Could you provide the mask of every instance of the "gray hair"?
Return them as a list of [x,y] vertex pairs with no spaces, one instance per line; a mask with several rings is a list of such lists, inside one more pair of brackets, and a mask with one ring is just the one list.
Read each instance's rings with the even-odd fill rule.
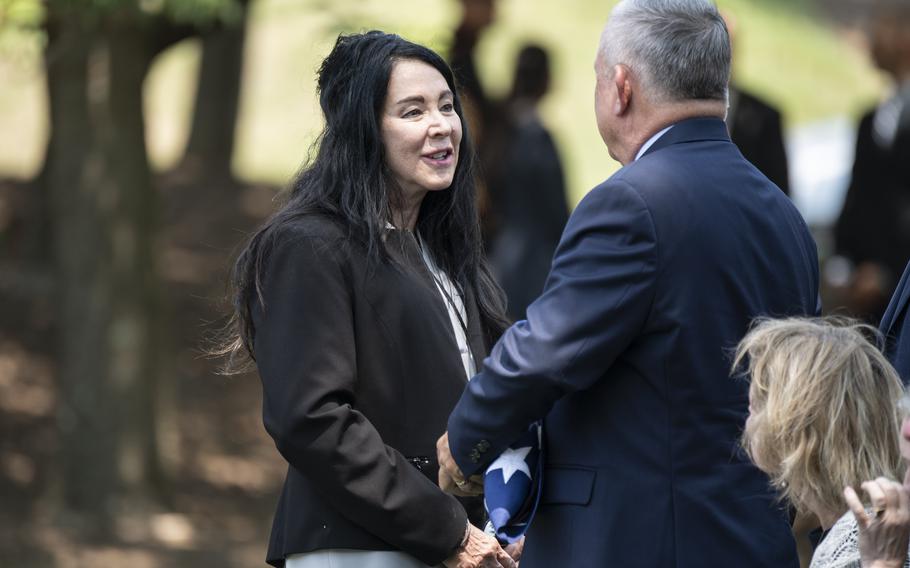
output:
[[731,46],[727,28],[715,5],[707,0],[622,0],[614,9],[604,29],[600,44],[601,56],[608,74],[615,64],[626,64],[642,83],[648,97],[659,102],[675,102],[689,100],[725,100],[731,67]]

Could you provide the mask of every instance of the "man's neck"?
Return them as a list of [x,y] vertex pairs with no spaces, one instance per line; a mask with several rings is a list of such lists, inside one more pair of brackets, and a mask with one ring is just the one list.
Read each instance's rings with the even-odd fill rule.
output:
[[620,157],[620,162],[625,165],[634,160],[640,149],[653,135],[670,126],[687,119],[706,117],[723,119],[726,112],[726,103],[722,101],[706,101],[698,100],[651,107],[650,112],[641,112],[641,116],[637,123],[633,122],[632,132],[628,137],[629,143],[625,152]]

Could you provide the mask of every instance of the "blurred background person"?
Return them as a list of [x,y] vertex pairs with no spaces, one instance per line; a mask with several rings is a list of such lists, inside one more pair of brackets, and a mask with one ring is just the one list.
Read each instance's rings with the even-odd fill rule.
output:
[[[726,120],[731,137],[746,159],[754,165],[786,194],[790,194],[789,172],[780,111],[757,95],[741,88],[736,84],[734,75],[729,88],[728,110]],[[734,52],[736,58],[736,37],[738,30],[738,20],[730,13],[725,11],[723,15],[729,31]]]
[[476,58],[476,48],[483,34],[494,21],[496,13],[496,0],[460,0],[461,10],[461,19],[455,30],[449,54],[449,62],[455,75],[456,81],[463,96],[466,119],[471,128],[478,158],[479,167],[477,171],[477,199],[482,231],[486,248],[489,249],[490,239],[495,230],[493,217],[491,213],[491,198],[489,192],[489,177],[488,172],[493,166],[494,157],[489,141],[503,126],[500,114],[497,110],[498,105],[489,95],[480,78]]
[[[449,56],[449,62],[455,75],[457,82],[463,93],[464,102],[472,130],[479,131],[475,137],[481,139],[483,120],[489,111],[487,93],[480,79],[476,62],[475,51],[483,33],[495,20],[495,0],[460,0],[462,11],[462,17],[455,30]],[[481,122],[475,126],[474,121]]]
[[899,448],[901,381],[882,353],[863,335],[876,333],[873,328],[861,324],[840,321],[795,318],[759,321],[740,343],[736,352],[733,368],[738,369],[745,364],[749,381],[749,413],[741,443],[752,461],[769,476],[773,485],[799,515],[814,515],[820,528],[813,534],[815,547],[811,568],[860,565],[856,521],[844,498],[844,487],[858,487],[866,481],[878,478],[903,479],[906,466],[902,461]]
[[496,147],[493,151],[498,158],[491,165],[488,178],[491,198],[491,214],[495,225],[489,257],[495,274],[507,297],[507,313],[513,320],[524,319],[526,307],[542,292],[552,258],[568,217],[563,168],[554,139],[540,117],[539,105],[550,89],[551,72],[549,55],[543,47],[531,44],[523,46],[517,57],[511,91],[501,107],[506,123],[488,143]]
[[910,255],[910,11],[906,6],[895,9],[878,7],[867,32],[871,55],[874,62],[892,81],[893,94],[862,117],[857,133],[855,157],[850,184],[844,204],[834,229],[836,254],[849,260],[853,268],[843,301],[849,312],[870,322],[878,323]]

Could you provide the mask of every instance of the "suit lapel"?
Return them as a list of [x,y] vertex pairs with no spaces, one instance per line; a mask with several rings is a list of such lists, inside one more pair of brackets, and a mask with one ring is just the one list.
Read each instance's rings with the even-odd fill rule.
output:
[[429,303],[425,317],[434,319],[434,327],[438,328],[447,337],[450,348],[443,351],[445,358],[450,359],[446,367],[460,371],[452,376],[458,376],[463,382],[464,372],[459,347],[446,304],[437,286],[434,278],[424,261],[416,240],[411,233],[404,231],[390,231],[386,242],[387,250],[403,264],[405,269],[409,268],[422,290],[426,292],[425,298]]
[[901,313],[906,307],[908,300],[910,300],[910,283],[907,282],[910,280],[910,263],[908,263],[898,285],[898,286],[881,321],[880,330],[887,337],[892,330],[893,325]]
[[[434,278],[424,261],[422,255],[412,234],[407,234],[403,231],[393,231],[397,238],[402,240],[398,244],[400,257],[404,258],[406,263],[413,268],[419,279],[430,293],[431,302],[435,313],[435,318],[452,344],[451,354],[447,355],[458,361],[459,377],[464,380],[463,365],[457,338],[451,321],[446,303],[438,288]],[[488,350],[487,342],[484,334],[475,292],[471,286],[467,286],[462,292],[466,315],[467,337],[468,346],[473,357],[476,371],[480,372]]]

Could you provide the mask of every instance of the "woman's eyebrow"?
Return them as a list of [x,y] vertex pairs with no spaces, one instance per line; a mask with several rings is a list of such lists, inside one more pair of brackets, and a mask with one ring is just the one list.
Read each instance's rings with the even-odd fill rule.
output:
[[[425,103],[425,98],[421,95],[412,95],[397,101],[395,104],[402,104],[415,102],[420,103]],[[440,94],[438,98],[441,99],[447,96],[453,96],[452,90],[448,89],[444,89]]]
[[396,104],[401,104],[415,102],[422,103],[426,101],[422,95],[414,95],[402,99],[396,102]]

